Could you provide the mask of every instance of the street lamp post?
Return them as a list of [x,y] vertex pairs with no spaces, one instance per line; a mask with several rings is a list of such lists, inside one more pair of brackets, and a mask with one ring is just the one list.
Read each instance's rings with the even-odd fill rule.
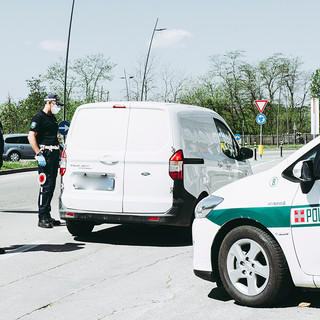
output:
[[[127,79],[127,77],[125,69],[124,70],[124,77],[120,77],[120,78],[125,80],[126,87],[127,97],[127,101],[131,100],[130,99],[129,87]],[[135,77],[131,76],[130,75],[129,80]]]
[[157,26],[159,18],[157,18],[153,31],[152,36],[150,42],[148,51],[145,65],[144,74],[142,83],[141,100],[142,102],[143,98],[143,94],[145,87],[145,81],[147,69],[148,62],[151,48],[155,32],[158,31],[162,31],[167,29],[165,28],[157,29]]
[[279,146],[279,121],[280,105],[281,97],[281,93],[283,78],[286,78],[290,75],[286,74],[288,75],[283,75],[283,71],[282,70],[281,75],[280,87],[279,94],[278,108],[277,113],[277,149]]
[[63,119],[65,122],[66,110],[65,112],[66,104],[66,93],[67,75],[68,63],[69,49],[70,39],[72,22],[74,6],[75,0],[73,0],[72,5],[70,20],[69,27],[68,37],[66,54],[65,69],[64,87],[64,98],[63,115]]

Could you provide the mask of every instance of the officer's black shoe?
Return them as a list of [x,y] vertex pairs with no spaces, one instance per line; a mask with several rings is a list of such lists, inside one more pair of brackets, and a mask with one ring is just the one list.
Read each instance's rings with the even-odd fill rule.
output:
[[39,220],[38,225],[39,227],[44,228],[53,228],[53,225],[51,221],[47,219],[43,220]]
[[2,248],[0,248],[0,254],[4,254],[5,252],[6,251]]
[[55,218],[49,218],[49,220],[52,224],[54,226],[60,226],[61,224],[62,223],[58,220],[53,219]]

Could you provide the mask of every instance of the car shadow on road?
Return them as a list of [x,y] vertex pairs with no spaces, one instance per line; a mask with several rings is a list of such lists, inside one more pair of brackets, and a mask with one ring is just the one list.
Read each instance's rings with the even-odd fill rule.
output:
[[[279,304],[272,307],[273,309],[278,308],[280,309],[285,308],[293,307],[310,308],[320,308],[320,291],[307,291],[301,288],[294,288],[291,292],[289,296],[284,301]],[[226,291],[223,287],[217,287],[212,289],[208,296],[209,298],[225,302],[233,300]],[[233,302],[237,305],[239,303]]]
[[191,228],[178,227],[158,226],[134,225],[120,225],[95,232],[93,232],[87,236],[79,236],[75,237],[75,240],[85,242],[101,243],[117,245],[146,246],[171,247],[188,246],[192,245]]

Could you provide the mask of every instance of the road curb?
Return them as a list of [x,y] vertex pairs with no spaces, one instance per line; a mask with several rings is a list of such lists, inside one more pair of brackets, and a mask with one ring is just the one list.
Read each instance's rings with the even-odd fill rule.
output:
[[37,171],[38,169],[38,167],[34,167],[30,168],[24,168],[18,169],[4,170],[0,170],[0,175],[2,175],[18,173],[33,171]]

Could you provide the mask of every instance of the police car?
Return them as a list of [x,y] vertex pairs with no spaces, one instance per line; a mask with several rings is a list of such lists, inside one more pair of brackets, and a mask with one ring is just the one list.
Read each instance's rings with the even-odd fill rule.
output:
[[193,228],[194,259],[193,263],[194,273],[203,279],[213,281],[223,286],[232,298],[239,303],[248,306],[268,306],[276,304],[286,297],[293,286],[309,288],[320,288],[320,164],[320,136],[294,153],[279,164],[267,171],[244,178],[221,188],[209,196],[200,201],[195,210],[195,218]]

